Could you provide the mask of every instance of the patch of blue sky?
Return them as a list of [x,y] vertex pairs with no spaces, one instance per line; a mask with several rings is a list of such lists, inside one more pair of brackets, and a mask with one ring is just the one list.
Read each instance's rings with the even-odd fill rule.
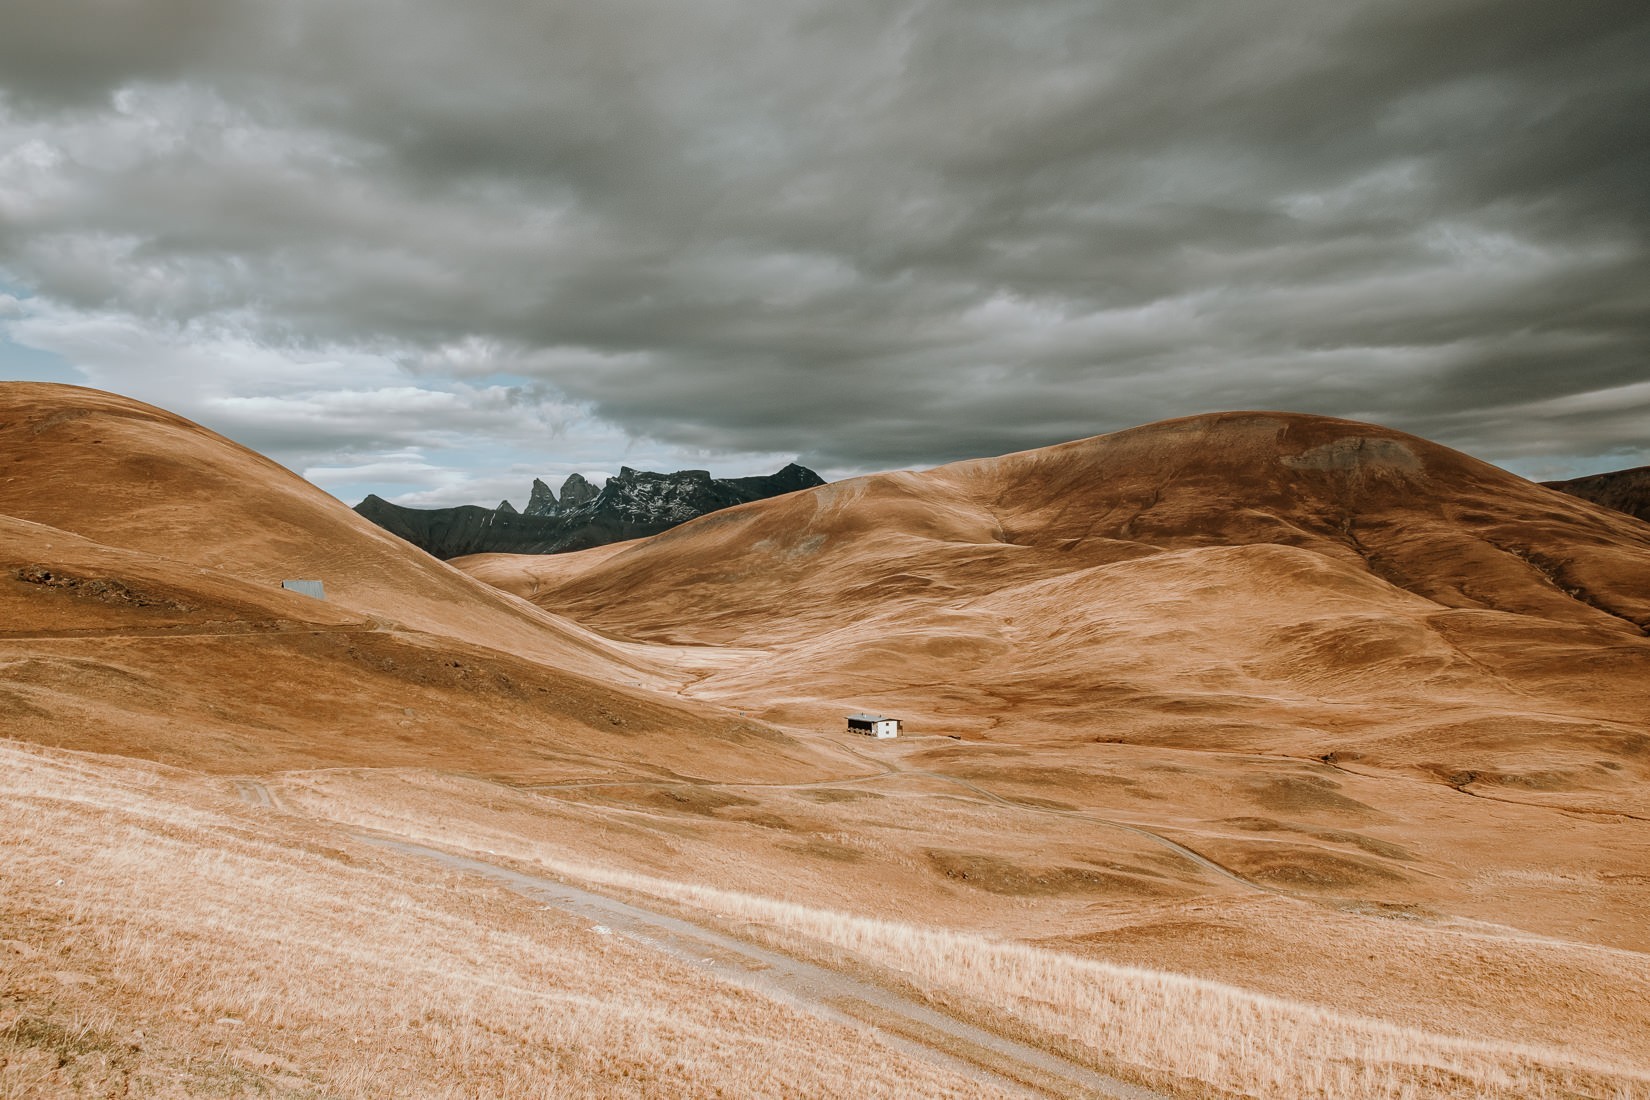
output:
[[66,360],[54,353],[19,344],[7,337],[0,327],[0,380],[19,381],[36,381],[85,384],[85,376]]
[[17,342],[11,335],[9,322],[22,316],[32,295],[24,288],[0,278],[0,380],[23,381],[37,381],[84,384],[86,376],[58,354]]

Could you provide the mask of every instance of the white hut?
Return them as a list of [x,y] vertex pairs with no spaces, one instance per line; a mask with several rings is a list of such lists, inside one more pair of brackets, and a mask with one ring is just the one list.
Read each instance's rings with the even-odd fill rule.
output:
[[287,590],[297,592],[316,599],[326,600],[324,585],[322,580],[290,579],[281,581],[281,587]]
[[897,737],[903,723],[898,719],[860,714],[847,716],[847,727],[848,731],[875,737],[879,739],[888,739]]

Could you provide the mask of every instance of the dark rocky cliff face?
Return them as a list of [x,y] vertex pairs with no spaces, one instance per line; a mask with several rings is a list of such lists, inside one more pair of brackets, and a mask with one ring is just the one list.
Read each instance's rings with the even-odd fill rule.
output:
[[539,479],[534,479],[528,503],[522,514],[530,516],[554,514],[560,506],[555,494],[547,484]]
[[519,514],[506,500],[496,510],[473,506],[433,509],[405,508],[371,494],[354,509],[379,526],[443,560],[475,553],[555,553],[572,551],[655,534],[709,512],[824,484],[816,473],[793,463],[773,475],[730,479],[712,478],[707,471],[680,471],[671,475],[624,468],[599,491],[580,475],[572,474],[564,484],[559,498],[542,480],[535,480],[527,508]]
[[564,483],[562,490],[561,506],[565,509],[578,508],[595,500],[599,491],[580,474],[574,473],[569,476]]
[[1610,472],[1564,481],[1544,482],[1546,486],[1650,522],[1650,466]]

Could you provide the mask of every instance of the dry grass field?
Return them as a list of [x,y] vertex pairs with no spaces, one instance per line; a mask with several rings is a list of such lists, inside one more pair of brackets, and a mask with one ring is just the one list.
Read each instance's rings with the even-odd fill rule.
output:
[[828,1022],[725,982],[496,888],[355,842],[340,833],[251,809],[218,785],[172,769],[0,742],[0,845],[5,875],[0,905],[0,1098],[138,1096],[455,1097],[835,1095],[848,1080],[865,1096],[989,1096],[995,1092],[903,1056],[861,1029]]
[[[876,1032],[823,997],[786,1000],[751,974],[736,982],[645,940],[601,935],[573,911],[360,839],[362,830],[564,881],[800,956],[1055,1059],[1179,1098],[1648,1097],[1650,1084],[1650,528],[1409,436],[1351,422],[1268,414],[1199,417],[999,459],[857,480],[713,514],[652,539],[553,558],[437,562],[385,535],[285,470],[165,412],[90,390],[4,383],[0,419],[0,1096],[968,1096],[1013,1092],[1002,1058],[905,1021]],[[841,714],[864,708],[906,718],[906,736],[875,743],[841,731]],[[1093,1093],[1059,1068],[1011,1075],[1033,1093]],[[324,580],[325,603],[279,589],[290,576]]]
[[[918,907],[928,919],[887,920],[887,898],[845,888],[864,877],[798,857],[788,880],[770,870],[738,868],[756,848],[747,843],[722,867],[687,845],[667,814],[649,810],[612,811],[470,780],[419,774],[331,772],[287,777],[274,785],[282,803],[315,817],[541,868],[572,881],[673,903],[763,942],[858,969],[1103,1071],[1148,1082],[1172,1095],[1224,1097],[1650,1096],[1650,971],[1642,954],[1532,936],[1475,922],[1371,915],[1274,896],[1241,899],[1205,892],[1176,902],[1113,907],[1167,918],[1184,934],[1237,921],[1257,965],[1233,982],[1194,977],[1196,965],[1177,970],[1111,962],[1105,935],[1024,942],[1033,929],[1102,926],[1092,909],[1029,891],[1012,897],[1010,907],[977,906],[955,893]],[[907,835],[946,831],[930,814],[957,812],[954,798],[905,792],[897,814]],[[766,893],[707,886],[707,882],[756,882]],[[870,834],[862,823],[842,837]],[[851,899],[829,907],[819,899]]]

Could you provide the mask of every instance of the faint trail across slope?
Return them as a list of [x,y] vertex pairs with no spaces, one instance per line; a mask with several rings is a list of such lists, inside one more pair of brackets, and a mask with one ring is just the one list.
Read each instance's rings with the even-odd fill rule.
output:
[[913,769],[901,773],[937,779],[960,786],[988,800],[1025,812],[1079,819],[1138,835],[1172,852],[1202,869],[1250,889],[1299,900],[1297,895],[1244,877],[1214,861],[1175,841],[1143,827],[1105,818],[1079,810],[1069,810],[1029,805],[988,791],[967,780],[937,772]]
[[882,1036],[914,1055],[1021,1094],[1027,1091],[1146,1100],[1161,1095],[1102,1075],[1047,1052],[964,1023],[876,985],[763,948],[683,920],[550,879],[502,868],[487,862],[404,841],[362,833],[359,839],[489,878],[517,892],[594,921],[691,964],[827,1018],[893,1020],[916,1026],[910,1030],[939,1038],[940,1045],[922,1044],[884,1029]]
[[[1169,1100],[1163,1094],[1107,1076],[1043,1050],[957,1020],[923,1004],[868,982],[758,946],[681,918],[654,911],[546,877],[523,873],[474,858],[383,835],[352,831],[358,839],[395,852],[430,860],[452,869],[480,875],[525,896],[593,922],[594,929],[618,933],[724,980],[740,984],[828,1020],[876,1026],[882,1039],[908,1054],[1020,1096],[1097,1097],[1119,1100]],[[240,797],[254,805],[273,808],[277,804],[266,786],[253,778],[233,780]]]
[[[1535,802],[1493,794],[1480,790],[1471,789],[1475,778],[1458,781],[1446,780],[1443,786],[1460,794],[1479,799],[1571,816],[1624,819],[1650,823],[1650,817],[1625,810]],[[1320,758],[1323,764],[1343,774],[1360,778],[1403,782],[1436,786],[1427,780],[1394,772],[1375,772],[1355,770],[1333,759]]]

